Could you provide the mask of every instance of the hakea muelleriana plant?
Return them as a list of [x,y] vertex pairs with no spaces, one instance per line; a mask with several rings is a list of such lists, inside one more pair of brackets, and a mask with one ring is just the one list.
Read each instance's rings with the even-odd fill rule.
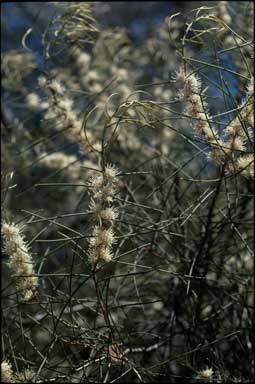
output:
[[117,178],[118,172],[114,166],[106,165],[105,169],[98,175],[91,178],[90,181],[91,190],[93,194],[91,198],[90,208],[94,215],[94,217],[98,219],[98,224],[93,227],[91,238],[89,240],[89,246],[88,253],[90,262],[94,264],[100,260],[108,262],[112,260],[112,246],[115,241],[113,226],[118,216],[116,208],[112,206],[114,194],[117,192],[118,186],[118,182]]
[[47,79],[43,76],[40,76],[38,80],[39,85],[47,94],[49,98],[48,103],[48,109],[45,114],[45,118],[51,120],[55,120],[57,124],[59,124],[60,128],[69,128],[69,132],[76,142],[80,135],[82,121],[78,117],[76,113],[73,108],[73,100],[69,98],[65,95],[65,90],[63,86],[59,81],[54,79],[52,80]]
[[252,78],[247,88],[246,97],[238,108],[238,114],[228,125],[225,129],[226,138],[221,140],[220,141],[220,146],[214,148],[209,156],[221,164],[225,163],[226,159],[232,160],[228,162],[226,170],[230,172],[239,171],[245,177],[250,178],[254,176],[253,168],[254,164],[254,155],[251,153],[247,153],[247,141],[252,139],[252,133],[251,129],[254,125],[254,120],[253,83],[253,78]]
[[24,235],[22,233],[22,228],[15,224],[9,224],[5,222],[2,225],[2,233],[5,240],[5,253],[9,256],[9,260],[7,264],[12,272],[15,276],[16,280],[16,286],[17,292],[23,296],[24,301],[27,301],[34,297],[38,283],[38,277],[35,275],[32,258],[29,247],[27,243],[24,239]]
[[176,82],[179,88],[178,95],[178,99],[183,103],[184,107],[184,111],[187,116],[192,119],[192,126],[194,130],[198,133],[203,135],[208,142],[212,145],[217,145],[219,139],[218,134],[212,126],[211,119],[209,114],[207,110],[207,104],[202,90],[202,86],[200,78],[194,73],[188,74],[182,69],[176,74]]
[[[252,131],[252,127],[254,130],[254,79],[253,76],[249,83],[247,88],[246,97],[241,104],[239,113],[240,117],[238,116],[231,122],[227,128],[230,137],[229,139],[230,147],[235,145],[236,137],[240,142],[241,147],[242,145],[242,149],[246,149],[247,141],[252,139],[253,132]],[[244,155],[240,156],[233,162],[232,167],[233,170],[237,169],[245,177],[250,178],[254,177],[254,153],[245,153]]]
[[66,96],[66,89],[59,81],[54,79],[50,80],[43,76],[40,76],[38,80],[39,86],[45,91],[48,96],[48,108],[44,115],[45,119],[51,121],[55,122],[57,128],[62,129],[68,129],[68,134],[72,141],[80,143],[80,148],[83,153],[85,148],[85,151],[90,153],[90,157],[93,158],[93,151],[101,149],[100,145],[91,132],[87,130],[85,136],[82,130],[82,120],[77,113],[74,108],[74,104],[73,100]]
[[[242,175],[246,177],[254,177],[253,168],[254,158],[252,154],[247,153],[240,157],[236,154],[246,151],[246,145],[247,139],[251,139],[250,129],[254,124],[253,115],[254,111],[253,96],[253,78],[250,82],[247,88],[247,94],[245,99],[241,104],[239,108],[239,115],[231,121],[225,130],[226,138],[221,139],[212,124],[212,119],[208,112],[204,93],[202,89],[200,77],[193,73],[187,75],[183,68],[176,74],[176,82],[178,86],[178,99],[184,104],[184,111],[192,121],[192,126],[195,131],[203,136],[211,147],[211,151],[209,157],[220,165],[226,164],[226,171],[241,171]],[[226,161],[231,159],[231,163]]]

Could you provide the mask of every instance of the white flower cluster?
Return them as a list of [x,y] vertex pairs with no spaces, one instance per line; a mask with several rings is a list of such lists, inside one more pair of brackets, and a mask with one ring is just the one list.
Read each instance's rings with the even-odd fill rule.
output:
[[86,130],[86,138],[82,131],[82,119],[78,115],[74,108],[74,104],[72,99],[65,95],[65,89],[59,81],[55,80],[48,80],[42,76],[38,78],[38,83],[41,88],[45,90],[49,98],[49,107],[45,115],[45,119],[51,121],[55,123],[56,128],[61,129],[68,129],[68,134],[71,139],[75,142],[80,143],[80,147],[83,152],[85,148],[86,153],[91,152],[92,148],[98,149],[99,143],[95,140],[94,136],[90,131]]
[[13,371],[10,363],[6,360],[3,360],[1,364],[1,381],[4,382],[14,382],[12,381],[13,375]]
[[[236,171],[240,171],[244,177],[249,178],[254,177],[254,155],[247,152],[247,142],[252,140],[254,121],[254,113],[253,92],[253,77],[248,85],[247,90],[246,97],[240,105],[238,114],[230,123],[225,130],[227,136],[226,139],[222,140],[222,150],[219,154],[220,148],[215,148],[213,155],[220,162],[224,162],[224,156],[228,156],[232,160],[227,169],[232,172]],[[246,152],[245,155],[241,152]]]
[[[236,118],[231,122],[230,126],[235,132],[234,128],[236,128],[243,145],[244,149],[245,149],[248,138],[250,141],[253,139],[254,125],[254,78],[253,76],[248,85],[247,90],[247,94],[245,99],[241,105],[241,113],[240,111],[241,118]],[[241,171],[242,175],[247,178],[254,178],[254,153],[248,153],[240,156],[234,164],[234,167]],[[242,124],[246,125],[246,130],[242,129],[241,131]],[[234,137],[237,136],[237,132]],[[239,129],[236,127],[239,126]]]
[[212,382],[213,377],[213,373],[214,373],[212,368],[208,368],[207,366],[207,368],[203,370],[198,372],[197,378],[207,382]]
[[193,127],[197,132],[202,134],[210,144],[217,144],[219,139],[216,130],[212,126],[210,117],[207,111],[207,104],[204,97],[201,86],[201,81],[197,75],[193,74],[188,74],[182,69],[176,74],[176,82],[179,89],[178,94],[179,100],[183,103],[185,108],[185,112],[192,120]]
[[207,141],[212,147],[209,157],[221,165],[225,163],[227,158],[232,160],[227,166],[226,170],[232,172],[237,171],[241,171],[244,177],[254,177],[254,172],[253,170],[254,156],[249,153],[240,156],[240,152],[246,151],[246,145],[247,139],[251,140],[251,128],[254,124],[254,119],[253,115],[254,111],[253,96],[253,77],[247,88],[246,99],[240,104],[238,116],[232,120],[225,130],[225,138],[221,139],[212,124],[212,120],[207,111],[207,104],[204,97],[201,85],[201,81],[197,75],[193,74],[188,74],[182,69],[176,74],[176,81],[178,88],[178,99],[184,104],[185,112],[192,121],[194,130],[203,135]]
[[36,382],[35,379],[35,373],[29,369],[25,369],[23,372],[17,373],[14,372],[11,365],[8,360],[3,360],[1,364],[1,382],[6,383],[18,383],[22,382],[26,383],[31,382]]
[[29,300],[34,296],[34,291],[38,284],[38,277],[35,275],[32,258],[30,253],[29,248],[25,240],[20,227],[14,224],[9,224],[4,222],[2,226],[2,233],[4,237],[5,241],[5,251],[9,258],[8,265],[13,274],[15,274],[16,280],[16,287],[18,292],[23,295],[25,301]]
[[80,133],[81,126],[81,122],[78,118],[76,113],[73,109],[73,101],[64,95],[64,89],[62,85],[59,81],[55,80],[48,80],[42,76],[38,78],[38,83],[41,88],[45,90],[45,91],[49,97],[49,108],[46,114],[45,113],[45,118],[51,120],[56,120],[60,126],[60,128],[70,128],[70,132],[72,136],[74,136],[76,140]]
[[100,260],[103,260],[108,262],[112,260],[112,246],[115,241],[113,229],[114,223],[118,216],[116,208],[112,207],[113,197],[117,190],[117,176],[118,172],[116,168],[110,165],[107,165],[104,171],[99,175],[91,178],[90,182],[93,195],[91,198],[90,208],[93,212],[95,217],[99,220],[99,225],[94,226],[92,233],[92,236],[89,240],[89,248],[88,252],[90,261],[94,263]]
[[254,176],[254,154],[247,154],[238,158],[236,165],[237,169],[241,171],[242,175],[247,178],[253,178]]
[[247,138],[247,134],[250,134],[249,130],[244,130],[243,125],[244,123],[247,128],[251,128],[254,124],[254,119],[253,115],[254,111],[254,106],[251,98],[253,94],[253,78],[249,84],[247,88],[247,95],[245,99],[241,104],[239,108],[240,110],[239,115],[233,119],[226,129],[227,134],[228,133],[229,137],[226,143],[227,143],[229,148],[233,147],[234,149],[245,150],[245,142]]

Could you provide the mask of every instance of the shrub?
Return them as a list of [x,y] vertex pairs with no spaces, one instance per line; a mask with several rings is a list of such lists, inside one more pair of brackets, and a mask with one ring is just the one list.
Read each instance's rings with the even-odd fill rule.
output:
[[55,11],[41,35],[42,64],[29,45],[29,36],[35,32],[29,29],[22,38],[23,48],[2,53],[3,87],[2,155],[2,209],[3,273],[2,306],[3,342],[2,380],[12,382],[152,382],[251,381],[253,376],[253,179],[254,175],[253,134],[253,2],[221,2],[167,16],[164,25],[155,27],[152,34],[137,42],[124,27],[106,27],[97,16],[97,4],[82,2],[50,3]]

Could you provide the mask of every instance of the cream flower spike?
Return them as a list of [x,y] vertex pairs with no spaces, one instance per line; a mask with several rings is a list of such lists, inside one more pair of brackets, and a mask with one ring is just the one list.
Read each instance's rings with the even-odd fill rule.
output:
[[95,225],[92,231],[92,235],[89,241],[88,253],[90,262],[94,263],[100,260],[108,262],[112,260],[112,246],[115,241],[113,226],[118,216],[118,213],[116,208],[112,206],[113,199],[118,187],[118,181],[117,179],[118,171],[114,166],[107,164],[104,170],[90,179],[91,190],[93,194],[91,197],[90,206],[89,206],[95,218],[99,221],[99,225]]
[[22,295],[24,300],[27,301],[31,299],[34,296],[35,290],[38,284],[38,277],[35,275],[32,258],[29,247],[24,239],[24,235],[22,233],[22,228],[15,224],[9,224],[6,222],[2,222],[2,233],[5,240],[5,251],[9,258],[8,265],[14,276],[15,273],[17,291]]

